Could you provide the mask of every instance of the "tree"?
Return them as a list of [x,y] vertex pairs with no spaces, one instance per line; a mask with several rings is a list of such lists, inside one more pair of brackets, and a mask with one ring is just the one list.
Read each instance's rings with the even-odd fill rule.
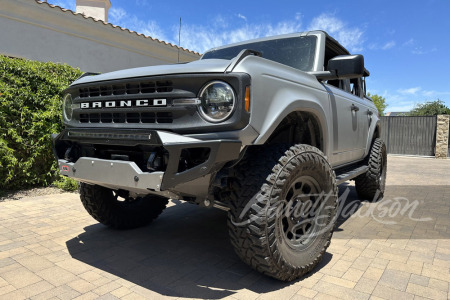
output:
[[376,94],[371,95],[373,94],[368,93],[367,95],[372,99],[379,112],[380,117],[381,116],[384,116],[384,111],[388,105],[385,101],[387,100],[383,97]]
[[450,108],[446,107],[444,103],[444,102],[439,99],[431,102],[429,101],[424,103],[418,104],[407,114],[410,116],[430,116],[435,115],[450,114]]

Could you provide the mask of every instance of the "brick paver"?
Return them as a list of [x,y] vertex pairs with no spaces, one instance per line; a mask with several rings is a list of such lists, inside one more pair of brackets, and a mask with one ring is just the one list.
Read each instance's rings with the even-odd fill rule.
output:
[[389,156],[388,178],[386,195],[380,203],[358,202],[352,183],[341,185],[340,194],[345,196],[348,188],[349,196],[341,201],[342,212],[330,246],[320,265],[306,277],[291,283],[279,282],[261,275],[244,264],[236,257],[228,240],[226,225],[226,212],[201,208],[183,202],[172,202],[159,219],[150,226],[132,231],[116,231],[100,225],[85,212],[76,194],[64,194],[35,197],[0,203],[0,299],[184,299],[188,298],[227,299],[444,299],[450,298],[450,160],[396,157]]

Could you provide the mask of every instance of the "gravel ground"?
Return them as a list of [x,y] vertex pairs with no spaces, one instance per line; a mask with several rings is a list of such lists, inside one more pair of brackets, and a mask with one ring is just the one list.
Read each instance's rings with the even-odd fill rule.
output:
[[[54,187],[46,187],[44,188],[34,188],[26,190],[16,191],[0,191],[0,202],[16,200],[19,200],[26,197],[32,197],[62,193],[66,191],[64,191],[58,188]],[[76,193],[78,192],[74,192],[72,193]]]

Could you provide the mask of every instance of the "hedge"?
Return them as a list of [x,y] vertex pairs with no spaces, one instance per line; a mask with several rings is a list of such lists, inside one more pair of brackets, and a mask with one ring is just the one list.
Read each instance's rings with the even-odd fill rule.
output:
[[82,72],[67,65],[52,63],[46,63],[6,57],[0,55],[0,189],[14,190],[38,186],[47,186],[59,178],[57,166],[52,153],[50,134],[60,132],[62,128],[62,97],[64,89],[73,81],[80,76]]

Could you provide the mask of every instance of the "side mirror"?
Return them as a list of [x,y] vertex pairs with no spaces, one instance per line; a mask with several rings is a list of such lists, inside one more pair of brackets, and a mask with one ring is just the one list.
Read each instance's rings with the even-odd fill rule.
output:
[[339,79],[345,79],[358,78],[363,77],[365,73],[364,60],[363,55],[343,55],[337,56],[333,58],[328,61],[328,71],[336,74]]

